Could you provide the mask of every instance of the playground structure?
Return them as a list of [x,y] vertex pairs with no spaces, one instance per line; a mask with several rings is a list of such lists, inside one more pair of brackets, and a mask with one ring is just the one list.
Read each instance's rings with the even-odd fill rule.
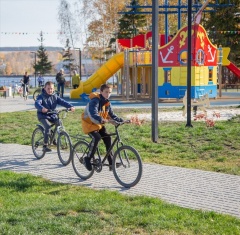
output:
[[[127,99],[131,97],[135,99],[139,97],[151,97],[151,49],[152,31],[146,34],[138,35],[131,39],[117,39],[117,53],[104,64],[89,78],[83,82],[81,81],[80,86],[76,89],[70,91],[70,98],[79,98],[84,96],[99,88],[101,84],[106,82],[112,75],[117,74],[118,80],[118,93]],[[218,48],[211,43],[204,28],[199,24],[192,24],[192,47],[191,70],[191,98],[198,99],[207,93],[210,98],[217,98],[217,67],[220,63],[225,66],[240,78],[240,70],[231,62],[227,58],[231,48]],[[159,75],[158,80],[158,97],[163,99],[170,98],[180,99],[184,97],[187,86],[187,27],[182,27],[176,34],[166,45],[165,42],[165,35],[159,35],[158,64]]]
[[[79,88],[70,92],[70,98],[83,98],[93,91],[99,88],[101,84],[107,81],[112,75],[117,74],[118,80],[117,79],[118,92],[122,97],[127,99],[131,98],[136,99],[140,97],[145,98],[151,98],[152,94],[152,60],[152,31],[148,33],[136,36],[130,39],[117,39],[116,44],[116,48],[117,54],[111,58],[86,81],[84,82],[81,81]],[[211,43],[204,28],[199,24],[202,12],[209,2],[207,0],[204,5],[193,5],[200,10],[196,13],[194,21],[196,22],[192,24],[191,41],[192,48],[191,65],[191,99],[201,99],[206,93],[211,98],[217,98],[218,74],[218,65],[225,66],[237,76],[240,78],[240,70],[233,64],[227,58],[231,48],[218,48]],[[166,99],[171,98],[182,99],[187,89],[187,48],[187,41],[188,37],[187,26],[181,28],[179,23],[181,12],[177,15],[179,16],[178,23],[179,29],[173,38],[168,35],[167,24],[165,24],[165,29],[166,33],[163,35],[159,35],[158,50],[158,98]],[[181,8],[181,0],[177,7]],[[164,11],[164,14],[169,13]],[[212,7],[216,6],[212,4]],[[167,22],[167,16],[165,21]]]

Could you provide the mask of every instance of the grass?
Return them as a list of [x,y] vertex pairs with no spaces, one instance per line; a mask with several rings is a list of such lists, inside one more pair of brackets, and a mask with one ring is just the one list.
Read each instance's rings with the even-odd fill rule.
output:
[[[1,170],[0,175],[0,234],[26,234],[61,235],[74,234],[93,235],[97,234],[104,235],[108,234],[173,235],[236,235],[240,234],[240,220],[231,216],[198,210],[194,210],[183,208],[167,203],[155,198],[140,196],[135,197],[123,195],[119,193],[106,190],[96,191],[83,186],[78,186],[56,183],[28,174],[20,174]],[[120,128],[121,135],[124,142],[135,147],[139,152],[144,162],[154,162],[160,164],[207,170],[231,174],[240,175],[239,149],[240,116],[228,121],[218,121],[214,127],[208,129],[203,122],[193,122],[194,128],[186,128],[185,123],[177,122],[159,122],[159,142],[154,144],[151,140],[151,122],[146,122],[140,126],[132,125],[125,125]],[[31,145],[31,135],[37,123],[36,112],[17,112],[0,114],[0,143],[14,143]],[[64,122],[67,131],[73,136],[81,132],[81,124],[80,119],[81,109],[73,113],[69,113]],[[116,113],[123,118],[126,113],[132,113],[136,115],[141,112],[149,112],[149,110],[114,109]],[[110,131],[113,126],[109,126]]]
[[[122,126],[120,129],[122,140],[129,145],[134,146],[140,154],[144,162],[153,162],[158,164],[198,169],[224,173],[235,175],[240,175],[240,115],[228,121],[217,121],[214,127],[208,128],[204,122],[193,122],[193,128],[185,127],[186,123],[180,122],[168,122],[170,121],[159,122],[158,129],[158,143],[153,143],[151,139],[151,124],[148,120],[139,126],[131,124]],[[31,135],[38,121],[36,117],[36,112],[16,112],[12,113],[2,113],[0,127],[1,128],[0,143],[15,143],[27,145],[31,145]],[[73,136],[81,132],[81,122],[80,117],[82,110],[76,110],[75,114],[70,112],[64,122],[67,131]],[[141,112],[150,112],[146,109],[142,110],[132,109],[114,109],[115,113],[122,117],[130,113],[137,115]],[[108,127],[109,131],[114,130],[110,124]],[[102,151],[105,151],[102,145]],[[77,140],[73,139],[73,142]]]
[[150,234],[161,235],[206,235],[225,235],[235,235],[240,234],[240,220],[231,216],[197,210],[187,209],[165,203],[158,199],[141,196],[134,197],[128,196],[124,196],[119,193],[105,190],[97,191],[81,186],[76,186],[50,182],[39,177],[35,177],[28,174],[18,174],[8,171],[0,171],[0,233],[4,235],[7,234],[62,235],[84,234],[99,235],[115,234],[122,235],[139,234],[146,235]]

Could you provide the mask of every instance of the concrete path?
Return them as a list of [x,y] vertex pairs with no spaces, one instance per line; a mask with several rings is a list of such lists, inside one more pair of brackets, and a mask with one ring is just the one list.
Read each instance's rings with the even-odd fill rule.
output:
[[60,163],[56,151],[46,154],[44,158],[40,160],[35,159],[30,146],[14,144],[0,144],[1,159],[0,164],[0,169],[23,173],[28,173],[37,176],[41,176],[52,181],[77,185],[80,185],[99,190],[106,189],[121,192],[119,193],[130,195],[145,195],[162,199],[167,202],[187,208],[198,209],[209,211],[214,211],[219,213],[228,214],[240,218],[240,176],[236,176],[211,172],[175,167],[165,166],[153,164],[143,164],[143,175],[141,180],[134,188],[126,189],[119,185],[115,179],[113,173],[109,171],[106,166],[101,173],[94,173],[93,177],[86,181],[84,181],[77,177],[70,164],[65,167]]
[[[37,160],[33,154],[30,146],[14,144],[0,144],[0,170],[9,170],[22,173],[29,173],[37,176],[41,176],[52,181],[84,186],[95,189],[106,189],[121,192],[119,193],[130,195],[145,195],[162,199],[167,202],[187,208],[198,209],[209,211],[213,211],[224,214],[228,214],[240,218],[240,176],[231,175],[184,168],[165,166],[153,164],[144,164],[143,169],[143,175],[141,181],[134,187],[130,189],[125,189],[118,184],[113,175],[107,168],[100,173],[95,173],[91,179],[83,181],[76,176],[72,168],[71,164],[65,167],[63,167],[58,159],[56,151],[49,153],[41,160]],[[0,98],[0,113],[18,111],[35,110],[32,99],[25,101],[19,98]],[[83,107],[75,105],[79,108]]]

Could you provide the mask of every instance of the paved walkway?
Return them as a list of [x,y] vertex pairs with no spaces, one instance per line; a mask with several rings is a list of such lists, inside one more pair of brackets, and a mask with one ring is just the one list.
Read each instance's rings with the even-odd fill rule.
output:
[[[231,175],[176,167],[165,166],[153,164],[143,164],[143,175],[141,181],[134,187],[130,189],[125,189],[118,184],[113,175],[107,168],[100,173],[95,173],[91,179],[83,181],[76,176],[72,168],[71,164],[65,167],[63,167],[58,159],[56,151],[49,153],[42,159],[38,160],[34,157],[30,146],[14,144],[0,144],[1,159],[0,164],[0,170],[9,170],[22,173],[29,173],[37,176],[41,176],[52,181],[84,186],[95,189],[106,189],[121,192],[119,193],[130,195],[145,195],[159,198],[167,202],[187,208],[198,209],[209,211],[213,211],[224,214],[228,214],[240,218],[240,176]],[[0,99],[1,105],[0,112],[16,111],[25,110],[30,110],[34,109],[32,100],[25,101],[22,99],[16,99],[12,103],[12,98]]]
[[0,144],[0,150],[1,154],[0,169],[23,173],[29,173],[36,176],[41,176],[52,181],[84,186],[95,189],[106,189],[116,191],[129,195],[145,195],[162,199],[166,201],[183,207],[195,209],[200,209],[232,215],[240,218],[240,176],[236,176],[211,172],[175,167],[165,166],[153,164],[143,164],[143,175],[141,181],[134,187],[130,189],[126,189],[119,185],[110,171],[105,167],[101,173],[94,173],[93,177],[86,181],[84,181],[77,177],[72,168],[71,164],[65,167],[60,162],[55,151],[48,153],[43,159],[38,160],[34,157],[30,146],[14,144]]

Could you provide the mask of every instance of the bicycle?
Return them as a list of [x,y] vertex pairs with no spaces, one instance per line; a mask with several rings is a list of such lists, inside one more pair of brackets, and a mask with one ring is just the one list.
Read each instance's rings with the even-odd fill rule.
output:
[[34,90],[33,97],[34,101],[36,101],[36,100],[38,96],[38,95],[42,93],[42,88],[43,90],[44,85],[39,86],[35,91]]
[[[60,162],[65,166],[69,164],[71,160],[72,156],[72,146],[71,139],[67,132],[65,130],[62,119],[66,118],[66,113],[70,111],[70,109],[64,109],[60,110],[56,110],[48,112],[48,114],[56,114],[58,117],[58,123],[56,124],[52,123],[52,127],[55,126],[54,130],[51,130],[51,135],[50,133],[48,145],[57,145],[57,151]],[[42,124],[37,124],[37,128],[33,131],[32,138],[31,143],[32,141],[32,148],[34,155],[37,159],[42,159],[45,155],[45,151],[43,151],[44,139],[44,134],[45,130]],[[61,120],[60,115],[61,112],[65,112],[65,114],[62,118]],[[58,135],[57,140],[56,142],[56,135]]]
[[[44,85],[42,85],[36,89],[33,94],[33,98],[35,102],[36,100],[39,94],[40,95],[42,92],[43,87],[44,89]],[[59,97],[60,93],[60,91],[59,93],[56,89],[55,92]]]
[[110,148],[102,160],[99,149],[97,146],[96,156],[91,160],[93,168],[90,172],[86,169],[85,164],[84,157],[86,157],[89,151],[91,144],[91,140],[89,143],[86,136],[82,136],[82,137],[74,146],[72,152],[73,153],[72,160],[72,165],[75,172],[77,176],[84,180],[89,179],[93,175],[95,170],[98,173],[102,172],[103,166],[110,166],[105,163],[110,153],[116,144],[116,150],[113,156],[112,170],[115,178],[119,184],[127,188],[133,187],[140,181],[142,174],[142,161],[140,156],[136,149],[128,145],[124,145],[120,138],[120,135],[118,130],[119,126],[120,126],[131,121],[119,122],[115,122],[114,120],[115,132],[108,134],[111,136],[115,136],[115,137]]
[[16,93],[19,94],[20,97],[22,97],[23,90],[22,85],[23,84],[20,85],[16,84],[12,86],[13,92],[13,98],[14,98]]

